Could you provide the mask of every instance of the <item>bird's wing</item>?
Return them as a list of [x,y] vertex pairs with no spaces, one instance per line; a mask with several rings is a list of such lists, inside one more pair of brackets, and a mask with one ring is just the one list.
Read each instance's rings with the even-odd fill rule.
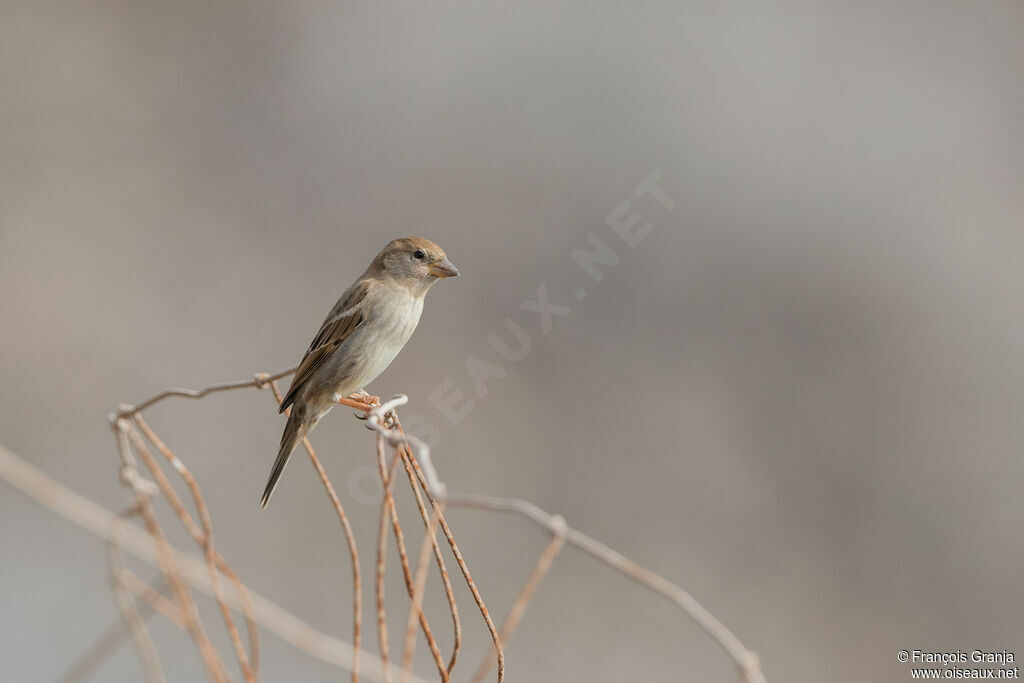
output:
[[328,316],[302,359],[289,388],[280,406],[280,413],[288,408],[294,401],[299,390],[306,385],[317,369],[321,367],[364,320],[366,299],[371,285],[367,280],[361,280],[348,289],[338,301]]

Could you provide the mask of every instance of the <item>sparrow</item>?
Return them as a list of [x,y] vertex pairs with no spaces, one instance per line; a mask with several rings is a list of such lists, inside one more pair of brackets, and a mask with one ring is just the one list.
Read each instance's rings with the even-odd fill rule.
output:
[[291,408],[282,437],[279,450],[261,499],[261,507],[267,506],[291,454],[298,444],[336,404],[352,404],[350,395],[363,392],[365,386],[385,370],[405,345],[418,324],[427,292],[440,279],[458,276],[459,272],[436,243],[422,237],[407,237],[391,241],[373,260],[364,273],[343,293],[326,318],[302,359],[280,406],[279,413]]

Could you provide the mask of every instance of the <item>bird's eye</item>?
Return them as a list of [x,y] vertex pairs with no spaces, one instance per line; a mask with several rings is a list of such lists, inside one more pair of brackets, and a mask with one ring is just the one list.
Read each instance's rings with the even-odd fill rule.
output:
[[414,258],[418,259],[419,260],[423,260],[425,257],[425,253],[421,250],[416,250],[413,254]]

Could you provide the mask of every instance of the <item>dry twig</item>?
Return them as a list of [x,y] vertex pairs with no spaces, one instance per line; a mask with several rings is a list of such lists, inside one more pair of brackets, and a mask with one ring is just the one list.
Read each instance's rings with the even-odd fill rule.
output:
[[386,467],[383,437],[378,437],[377,447],[379,470],[382,481],[383,497],[380,509],[377,548],[377,559],[375,577],[375,589],[377,616],[377,623],[381,660],[385,682],[391,683],[390,663],[385,602],[385,586],[389,511],[393,509],[392,487],[395,471],[399,458],[398,452],[393,456],[390,468]]
[[[629,578],[674,602],[707,633],[718,642],[737,665],[746,683],[765,683],[757,655],[746,649],[734,634],[683,589],[648,570],[596,540],[570,527],[566,527],[564,531],[567,542],[617,570]],[[469,507],[520,514],[556,535],[565,522],[560,516],[552,515],[533,504],[519,499],[501,498],[477,494],[451,494],[444,499],[449,505]]]
[[[362,600],[361,575],[357,545],[350,522],[327,474],[315,452],[309,439],[304,437],[302,442],[335,510],[344,531],[351,559],[353,582],[353,651],[352,683],[358,683],[359,655],[361,642]],[[282,402],[283,398],[275,379],[263,376],[269,384],[278,405]],[[290,415],[290,408],[285,414]],[[257,375],[257,380],[262,376]]]
[[[565,529],[563,520],[563,532],[552,535],[548,545],[539,558],[535,567],[526,581],[502,625],[500,633],[500,639],[503,645],[507,646],[535,592],[550,570],[555,558],[564,546],[565,542]],[[484,657],[473,676],[472,683],[482,683],[493,664],[489,657]]]
[[[384,471],[382,463],[380,466],[385,495],[382,504],[382,520],[386,509],[391,522],[407,592],[412,601],[415,594],[415,585],[409,562],[403,531],[400,524],[392,492],[394,480],[394,466],[397,461],[393,461],[390,474]],[[448,679],[448,670],[444,663],[442,656],[425,615],[422,610],[417,608],[416,614],[426,641],[433,657],[442,683],[446,683]],[[384,565],[380,559],[385,551],[379,548],[378,583],[380,592],[378,599],[378,612],[379,626],[386,640],[386,624],[384,618],[383,605]],[[396,458],[400,458],[401,454],[396,448]],[[386,641],[382,650],[386,649]]]
[[[384,594],[387,523],[389,517],[411,603],[403,661],[403,675],[409,672],[417,620],[432,653],[442,682],[447,681],[458,654],[461,632],[456,603],[434,530],[439,525],[481,613],[493,641],[499,683],[504,679],[503,644],[510,638],[534,594],[565,542],[572,545],[676,604],[725,650],[737,665],[746,683],[766,683],[755,654],[744,647],[734,634],[683,589],[648,570],[527,501],[474,494],[449,495],[433,465],[425,442],[403,432],[394,409],[408,401],[401,395],[378,407],[353,398],[347,403],[365,411],[366,424],[377,432],[378,462],[384,494],[381,504],[376,571],[376,604],[381,663],[366,672],[370,678],[391,683]],[[270,386],[280,402],[275,380],[293,373],[293,368],[272,375],[258,374],[253,379],[212,385],[200,390],[167,389],[135,406],[123,405],[111,418],[122,463],[120,476],[134,494],[133,510],[142,518],[146,531],[119,521],[111,513],[72,493],[0,447],[0,477],[57,513],[112,543],[112,580],[123,617],[142,659],[148,682],[164,683],[157,655],[134,596],[142,597],[147,615],[154,608],[185,628],[195,642],[211,682],[228,683],[225,667],[205,631],[188,588],[196,587],[215,597],[246,682],[256,682],[258,646],[256,622],[314,657],[352,671],[354,683],[358,678],[361,630],[361,589],[357,548],[350,524],[332,485],[307,439],[304,443],[345,531],[353,566],[354,644],[350,645],[316,631],[262,597],[248,591],[213,546],[212,524],[197,483],[184,465],[145,423],[139,412],[171,396],[198,399],[215,392]],[[511,512],[527,518],[548,531],[552,536],[498,633],[444,516],[444,505]],[[445,585],[455,633],[452,656],[446,667],[421,607],[432,549]],[[401,457],[426,530],[415,579],[411,571],[394,500],[394,467]],[[204,554],[204,563],[172,549],[159,523],[151,499],[161,493]],[[146,446],[143,436],[177,469],[190,490],[201,524],[192,519]],[[120,548],[160,568],[172,597],[168,599],[123,567]],[[229,608],[242,610],[251,639],[246,653]],[[93,657],[111,647],[108,633],[85,654]],[[145,463],[155,482],[139,474],[132,447]],[[396,450],[389,472],[385,465],[385,442]],[[228,595],[220,581],[221,572],[232,582],[235,592]],[[485,659],[473,680],[480,681],[490,667]],[[421,490],[431,507],[428,512]]]
[[436,547],[435,531],[438,519],[436,511],[428,519],[427,526],[421,546],[414,583],[414,592],[410,602],[406,626],[403,651],[401,663],[402,683],[406,683],[412,671],[412,663],[416,639],[416,615],[421,612],[429,565],[431,546]]
[[[113,543],[130,555],[154,567],[159,567],[157,541],[144,530],[124,523],[112,512],[66,487],[19,456],[0,446],[0,479],[58,516],[106,542]],[[250,588],[248,594],[254,622],[301,652],[328,665],[344,670],[352,670],[352,645],[318,630]],[[171,552],[176,560],[182,581],[212,597],[213,593],[205,560],[172,548]],[[374,681],[384,681],[379,666],[363,666],[362,674]],[[229,592],[226,597],[232,608],[241,613],[243,607],[242,598],[235,592]],[[412,683],[429,683],[426,679],[416,676]]]
[[[449,528],[436,498],[443,495],[445,490],[433,466],[427,445],[416,437],[405,434],[393,409],[408,402],[408,397],[400,395],[375,408],[367,414],[367,423],[394,446],[400,449],[407,469],[412,468],[436,513],[443,532],[490,633],[495,647],[498,671],[497,677],[498,683],[504,680],[504,656],[499,636],[484,602],[471,576],[467,565]],[[384,417],[389,415],[394,428],[386,426]],[[413,456],[413,448],[417,452]],[[414,492],[416,488],[413,482]]]
[[[108,558],[111,585],[123,624],[130,634],[137,651],[147,683],[166,683],[166,681],[154,643],[147,627],[145,615],[136,604],[132,592],[127,586],[123,578],[126,571],[119,545],[111,540],[108,544]],[[138,508],[130,508],[117,517],[115,534],[121,535],[125,517],[139,515]],[[73,667],[65,678],[74,676],[77,667]],[[179,609],[179,617],[184,628],[184,618]],[[100,650],[98,654],[105,657],[107,652]],[[147,608],[154,603],[147,603]],[[117,642],[113,641],[111,647]]]
[[115,434],[122,462],[122,477],[136,496],[136,506],[150,535],[157,543],[157,557],[160,568],[183,614],[186,630],[195,642],[208,676],[214,683],[227,683],[229,677],[220,656],[209,639],[187,585],[181,578],[175,555],[153,509],[151,497],[152,486],[141,485],[142,477],[134,470],[135,464],[129,441],[129,426],[126,419],[118,418],[114,423]]
[[247,609],[244,609],[249,635],[251,659],[246,651],[227,603],[220,577],[221,570],[233,581],[243,598],[243,605],[247,600],[245,587],[220,555],[214,548],[212,522],[198,485],[188,469],[150,428],[137,412],[134,416],[135,423],[145,436],[180,474],[191,494],[201,522],[201,529],[197,527],[194,521],[167,480],[138,433],[128,424],[128,437],[154,477],[163,494],[195,541],[204,551],[215,599],[232,642],[243,676],[248,683],[255,683],[258,669],[258,633]]

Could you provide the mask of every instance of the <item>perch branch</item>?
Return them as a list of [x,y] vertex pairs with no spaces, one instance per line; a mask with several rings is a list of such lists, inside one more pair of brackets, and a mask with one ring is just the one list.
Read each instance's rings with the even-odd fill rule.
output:
[[[351,525],[333,485],[315,452],[309,439],[304,437],[302,442],[335,510],[344,531],[351,559],[353,582],[353,652],[352,683],[358,683],[359,665],[359,656],[361,641],[362,603],[361,573],[357,546]],[[257,374],[256,382],[263,378],[268,383],[279,406],[283,399],[275,379]],[[290,409],[285,413],[290,415]]]
[[[446,672],[450,675],[456,663],[461,644],[461,623],[453,589],[447,569],[436,535],[436,521],[432,522],[432,515],[428,512],[419,488],[419,484],[414,474],[410,460],[404,447],[397,450],[403,462],[410,486],[413,492],[421,518],[424,524],[425,532],[424,543],[429,542],[439,570],[448,603],[454,631],[453,640],[453,649]],[[392,413],[391,417],[397,425],[397,416]]]
[[[398,395],[367,413],[367,424],[384,436],[385,440],[401,450],[407,467],[411,465],[436,513],[443,532],[487,627],[495,647],[497,666],[497,682],[501,683],[504,679],[504,655],[499,636],[485,604],[472,578],[467,565],[440,508],[438,498],[443,497],[445,489],[438,477],[431,461],[428,446],[418,438],[405,434],[393,409],[408,402],[408,396]],[[388,428],[385,423],[385,417],[390,415],[394,428]]]
[[[415,594],[415,588],[413,576],[410,568],[407,550],[404,539],[404,533],[400,525],[392,490],[394,479],[394,462],[390,476],[382,468],[381,473],[382,480],[385,484],[385,495],[382,505],[386,507],[390,518],[398,552],[399,558],[408,595],[412,599]],[[437,644],[423,610],[417,609],[417,616],[425,639],[434,659],[442,683],[446,683],[448,679],[448,672]],[[396,450],[396,457],[401,455]]]
[[121,406],[117,412],[111,416],[111,420],[130,417],[169,397],[181,397],[193,399],[200,399],[211,393],[244,388],[263,388],[268,382],[282,378],[294,373],[297,367],[281,371],[268,375],[261,373],[255,375],[252,379],[213,384],[198,390],[175,388],[166,389],[136,405],[126,404]]
[[[528,518],[557,537],[565,521],[524,500],[472,494],[448,495],[433,466],[426,443],[403,433],[395,416],[392,429],[387,426],[390,410],[408,401],[403,395],[367,412],[367,424],[408,459],[435,511],[442,504],[509,512]],[[675,603],[728,653],[740,670],[746,683],[765,683],[756,654],[745,648],[736,636],[683,589],[644,568],[596,540],[572,528],[564,527],[565,542],[578,548],[649,589]],[[109,512],[82,498],[77,500],[85,505],[66,506],[66,501],[53,498],[54,491],[74,495],[0,447],[0,476],[60,515],[104,538],[111,539]],[[318,632],[266,600],[252,594],[254,620],[298,648],[319,659],[351,670],[352,657],[343,657],[349,645]],[[117,431],[117,421],[133,417],[140,411],[170,397],[201,398],[211,393],[244,388],[259,388],[294,372],[294,368],[269,375],[259,374],[252,379],[211,385],[199,390],[167,389],[137,404],[121,406],[110,418]],[[501,642],[442,514],[437,519],[490,630],[498,661],[498,681],[502,680],[504,669]],[[137,527],[125,527],[125,548],[155,566],[164,560],[166,538],[153,540]],[[138,474],[130,452],[118,442],[124,462],[120,476],[136,493],[140,508],[145,517],[148,496],[157,492],[158,487]],[[170,548],[170,559],[180,561],[182,576],[188,584],[211,593],[209,582],[197,574],[203,564]],[[385,495],[410,596],[416,594],[392,498]],[[378,596],[378,627],[385,626],[382,591]],[[517,608],[526,604],[518,599],[503,627],[503,632],[513,617],[518,620]],[[428,644],[433,641],[421,609],[419,616]],[[384,667],[373,667],[371,677],[381,681]],[[239,597],[231,595],[232,606],[238,610]],[[532,581],[532,574],[519,598],[523,598]],[[378,572],[384,572],[378,551]],[[439,664],[443,680],[447,671]],[[382,481],[388,483],[382,466]]]
[[375,590],[377,617],[377,624],[381,661],[385,683],[391,683],[390,660],[385,600],[388,523],[388,511],[393,507],[392,484],[399,456],[396,451],[388,470],[383,437],[378,436],[377,445],[378,465],[382,481],[383,497],[380,508],[377,545],[377,559],[375,577]]

